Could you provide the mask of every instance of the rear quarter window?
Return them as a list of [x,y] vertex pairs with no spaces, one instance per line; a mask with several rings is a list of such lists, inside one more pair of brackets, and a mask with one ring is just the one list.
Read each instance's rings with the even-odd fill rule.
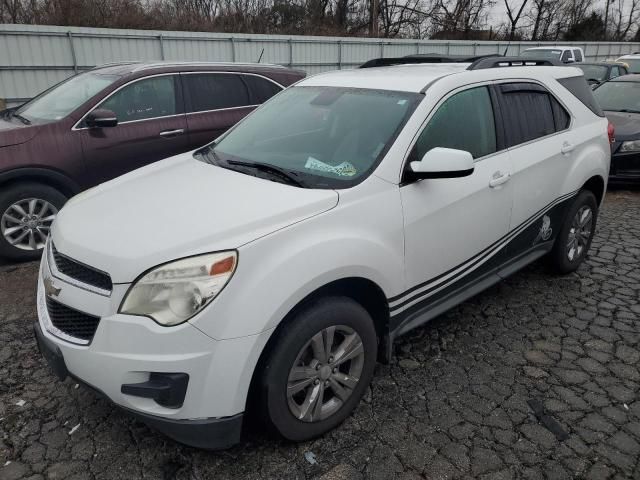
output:
[[273,82],[257,75],[249,75],[245,74],[242,78],[248,86],[251,99],[251,102],[255,104],[259,104],[263,103],[282,90],[282,88]]
[[605,116],[603,111],[595,98],[591,89],[583,76],[578,76],[574,77],[567,77],[569,78],[558,79],[558,82],[595,114],[601,117]]

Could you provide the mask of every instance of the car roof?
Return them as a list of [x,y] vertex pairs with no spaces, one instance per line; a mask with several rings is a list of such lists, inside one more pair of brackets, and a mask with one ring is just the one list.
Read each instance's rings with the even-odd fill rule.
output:
[[500,78],[539,78],[543,76],[557,78],[562,78],[582,75],[581,71],[563,66],[516,66],[475,70],[468,70],[470,63],[438,63],[436,64],[404,64],[391,66],[332,71],[322,73],[308,77],[296,84],[300,86],[314,86],[360,88],[394,91],[402,91],[419,93],[424,91],[430,84],[444,77],[455,75],[467,75],[470,83],[477,81],[488,81]]
[[92,71],[108,74],[125,75],[145,71],[167,71],[196,70],[219,69],[219,68],[239,70],[246,69],[254,70],[258,69],[263,70],[287,70],[285,66],[271,64],[257,63],[223,62],[190,62],[184,61],[180,62],[172,61],[154,61],[140,62],[132,61],[130,62],[121,62],[97,66]]
[[633,59],[640,58],[640,53],[631,53],[633,54],[628,54],[618,57],[618,60],[623,59]]
[[623,75],[610,80],[608,81],[613,82],[640,82],[640,74],[626,74],[628,75]]
[[409,64],[361,69],[343,70],[322,73],[308,78],[298,84],[305,86],[328,86],[376,89],[415,92],[420,92],[428,83],[448,75],[465,71],[470,63],[453,63],[449,64]]

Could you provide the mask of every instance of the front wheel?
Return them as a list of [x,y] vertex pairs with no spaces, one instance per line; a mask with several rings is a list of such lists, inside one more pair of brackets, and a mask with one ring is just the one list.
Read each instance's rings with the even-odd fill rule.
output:
[[584,190],[580,192],[569,209],[565,222],[556,240],[549,258],[551,265],[558,273],[565,274],[575,271],[583,261],[590,247],[595,231],[598,211],[598,207],[596,199],[592,192]]
[[47,238],[51,225],[57,214],[67,200],[65,196],[55,189],[46,185],[36,183],[27,182],[9,186],[0,193],[0,256],[16,260],[26,260],[39,258]]
[[358,303],[348,298],[340,297],[332,297],[319,300],[305,308],[280,331],[262,372],[261,404],[271,427],[287,439],[294,441],[304,441],[321,435],[339,425],[356,407],[372,378],[376,360],[377,340],[373,322],[367,311]]

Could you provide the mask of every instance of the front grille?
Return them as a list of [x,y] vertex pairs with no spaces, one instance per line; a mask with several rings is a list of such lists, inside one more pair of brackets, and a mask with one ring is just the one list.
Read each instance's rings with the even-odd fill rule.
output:
[[68,307],[48,297],[47,296],[46,301],[48,314],[51,322],[54,326],[66,334],[73,337],[91,342],[100,321],[100,317],[93,316]]
[[79,282],[93,286],[110,292],[113,286],[110,276],[105,273],[82,264],[58,252],[52,243],[52,253],[55,264],[58,271],[71,278]]

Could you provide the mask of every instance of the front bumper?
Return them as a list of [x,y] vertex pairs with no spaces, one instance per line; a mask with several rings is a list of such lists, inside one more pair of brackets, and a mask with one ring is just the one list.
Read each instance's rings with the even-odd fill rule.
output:
[[[121,407],[131,415],[171,438],[179,442],[193,447],[212,450],[217,450],[229,448],[240,441],[243,417],[242,413],[226,418],[218,418],[187,420],[171,419],[145,413]],[[105,393],[72,374],[67,368],[60,348],[45,336],[38,321],[34,325],[34,331],[39,351],[47,361],[52,370],[61,381],[69,376],[88,387],[111,402],[115,404]]]
[[[127,289],[128,285],[115,285],[110,296],[101,296],[54,276],[44,254],[38,281],[36,336],[40,349],[56,374],[62,379],[69,376],[99,392],[116,405],[128,411],[178,441],[201,448],[225,448],[238,442],[249,387],[256,362],[269,336],[269,331],[258,335],[224,340],[214,340],[189,323],[171,327],[163,327],[147,318],[115,313]],[[47,307],[44,277],[50,287],[54,283],[55,301],[68,307],[101,318],[90,344],[80,345],[62,337],[52,326]],[[180,401],[162,402],[157,396],[133,394],[129,386],[148,386],[156,375],[178,375],[189,379]]]
[[631,184],[640,182],[640,152],[627,152],[623,153],[617,152],[612,157],[609,178],[609,182],[613,184]]

